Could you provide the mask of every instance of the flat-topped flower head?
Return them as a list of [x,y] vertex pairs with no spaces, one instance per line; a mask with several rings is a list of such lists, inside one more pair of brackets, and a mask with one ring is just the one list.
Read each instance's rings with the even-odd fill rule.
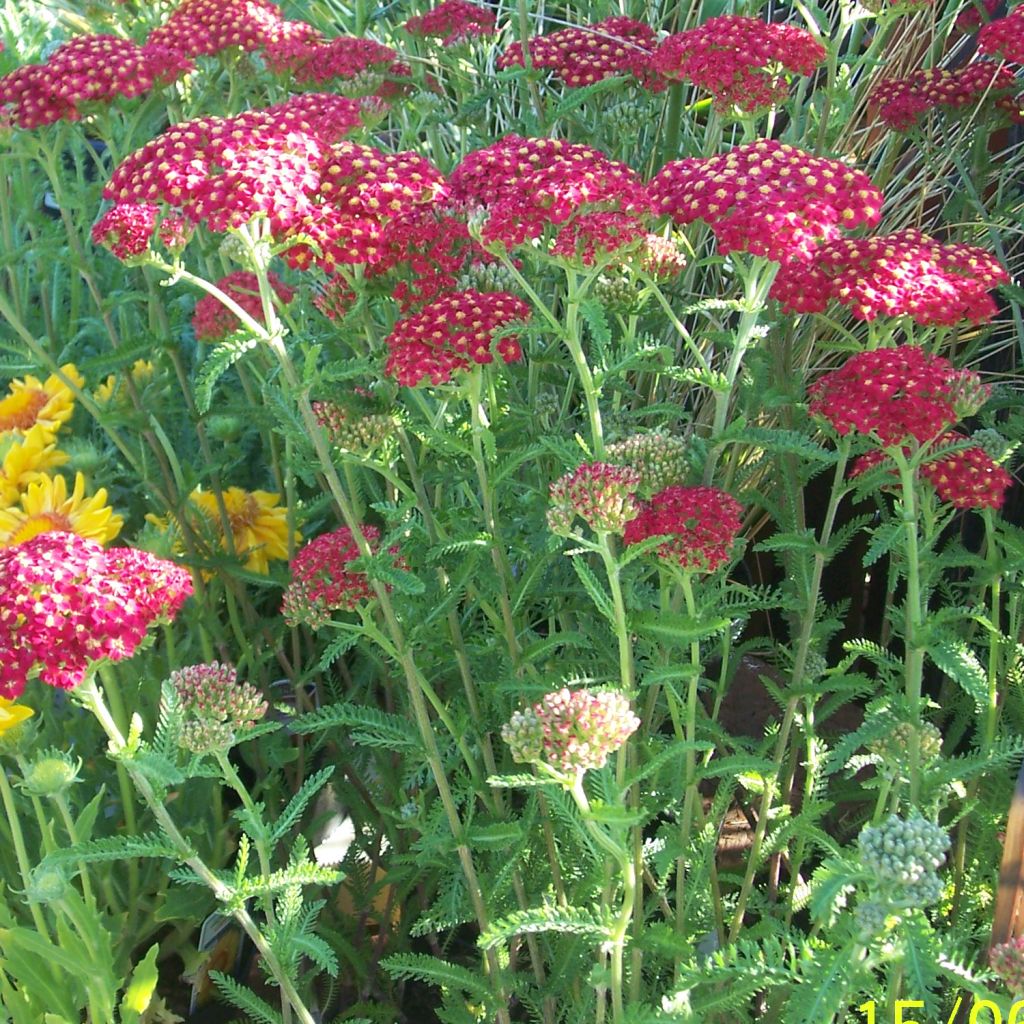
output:
[[700,26],[670,36],[659,45],[652,59],[653,68],[669,79],[690,81],[712,93],[718,110],[737,108],[745,114],[767,109],[784,102],[788,94],[788,75],[810,76],[826,56],[825,48],[807,31],[794,25],[765,22],[757,18],[734,15],[724,15],[710,19]]
[[[0,399],[0,442],[25,436],[32,428],[39,426],[52,437],[72,416],[74,409],[74,397],[71,389],[58,375],[52,374],[44,382],[30,375],[12,380],[8,386],[8,394]],[[86,382],[73,363],[67,363],[60,367],[61,374],[81,389]]]
[[[566,225],[576,216],[612,212],[641,214],[645,211],[643,191],[636,173],[626,165],[588,146],[547,138],[525,138],[512,134],[492,145],[469,154],[450,175],[451,199],[468,210],[483,208],[487,216],[480,233],[485,246],[497,241],[510,248],[541,236],[549,227]],[[641,234],[631,221],[621,220],[614,229],[616,236],[624,229],[631,241]],[[576,250],[576,239],[567,233],[562,244],[568,249]],[[591,232],[599,227],[609,234],[611,225],[591,224]]]
[[358,393],[348,396],[347,401],[316,401],[312,403],[313,413],[331,443],[341,449],[363,453],[368,453],[384,444],[387,439],[395,434],[398,423],[397,417],[392,413],[378,411],[380,407],[369,397]]
[[395,50],[374,40],[361,37],[343,36],[328,39],[312,36],[302,40],[287,40],[278,45],[268,46],[266,53],[267,64],[274,72],[287,76],[293,84],[325,86],[329,83],[348,96],[377,96],[387,99],[397,91],[400,82],[410,76],[410,67],[401,61]]
[[[375,599],[374,591],[367,576],[350,568],[350,564],[361,556],[350,528],[343,527],[315,538],[300,550],[291,563],[292,580],[285,592],[282,604],[282,613],[288,625],[305,624],[316,630],[330,621],[332,611],[351,611],[365,601]],[[381,533],[376,527],[366,525],[360,529],[371,549],[377,549]],[[390,553],[396,556],[396,567],[400,566],[397,548],[391,548]]]
[[973,116],[975,108],[983,115],[987,110],[981,105],[988,104],[991,110],[1009,115],[1013,119],[1020,120],[1021,102],[1014,97],[1022,90],[1011,69],[989,60],[978,60],[957,69],[933,68],[920,70],[905,78],[883,80],[872,95],[879,108],[879,118],[894,130],[905,131],[913,127],[931,110],[962,111],[969,107]]
[[198,754],[227,750],[235,741],[238,733],[253,728],[265,715],[269,705],[256,688],[247,683],[239,683],[235,667],[215,662],[187,666],[172,673],[169,680],[185,719],[182,725],[179,741],[184,748]]
[[642,723],[633,712],[626,696],[621,693],[563,689],[547,695],[531,707],[515,713],[502,728],[502,738],[509,746],[515,762],[543,765],[564,777],[570,784],[588,770],[602,768],[609,756],[621,747]]
[[621,534],[627,523],[637,515],[639,508],[634,496],[641,479],[637,471],[629,467],[599,462],[585,463],[550,485],[550,505],[547,515],[548,524],[553,533],[565,536],[571,532],[574,520],[578,516],[594,531]]
[[955,20],[955,27],[963,32],[972,32],[991,21],[996,12],[1004,1],[1002,0],[969,0]]
[[607,445],[607,456],[610,461],[633,468],[640,476],[638,492],[641,496],[648,498],[670,486],[678,484],[686,477],[689,467],[687,456],[688,444],[682,438],[659,433],[633,435],[623,440]]
[[411,34],[428,38],[440,38],[443,46],[450,46],[476,37],[496,34],[496,17],[492,9],[464,0],[444,0],[440,4],[424,14],[411,17],[405,22],[404,29]]
[[904,345],[897,348],[858,353],[838,369],[823,376],[809,387],[810,413],[826,419],[841,436],[853,432],[876,437],[885,446],[899,444],[912,438],[921,443],[930,442],[957,420],[954,386],[956,372],[948,359],[930,354],[920,347]]
[[31,129],[63,120],[79,120],[91,104],[111,102],[119,98],[135,98],[172,81],[192,67],[180,53],[154,43],[141,46],[131,41],[108,35],[84,35],[72,39],[55,50],[45,64],[25,65],[0,78],[0,107],[7,107],[14,122],[22,128]]
[[495,342],[495,334],[503,328],[529,319],[530,307],[521,299],[508,293],[484,293],[471,291],[449,293],[426,306],[421,311],[398,321],[386,341],[389,352],[385,372],[404,386],[414,387],[427,377],[435,385],[450,382],[455,372],[490,363],[498,356],[506,363],[517,362],[522,356],[522,351],[516,334],[504,334]]
[[1018,5],[1007,16],[990,22],[982,27],[977,35],[979,53],[995,56],[1003,61],[1016,64],[1024,64],[1024,5]]
[[988,291],[1009,280],[1009,274],[992,253],[978,247],[956,243],[942,243],[912,228],[889,235],[857,239],[840,239],[820,247],[810,262],[790,261],[782,265],[770,292],[789,312],[822,312],[832,299],[847,307],[855,318],[870,321],[882,316],[907,316],[923,326],[945,326],[967,321],[979,323],[993,319],[998,310]]
[[[242,327],[242,322],[235,313],[215,296],[206,294],[197,301],[192,320],[192,326],[197,340],[204,342],[217,342]],[[259,323],[264,324],[264,310],[260,294],[257,274],[245,271],[235,271],[216,282],[216,286]],[[286,285],[276,274],[268,273],[268,278],[273,294],[282,306],[289,304],[295,296],[294,290]]]
[[627,546],[638,543],[648,538],[665,535],[666,539],[657,549],[658,558],[677,564],[687,572],[710,573],[723,566],[730,560],[736,538],[742,526],[742,507],[737,500],[725,492],[713,487],[690,487],[673,485],[654,495],[650,501],[640,503],[640,513],[625,527],[624,539]]
[[30,677],[37,673],[45,684],[68,689],[78,685],[95,663],[103,659],[120,660],[131,656],[155,622],[172,619],[193,590],[189,572],[148,552],[121,548],[105,550],[98,544],[70,533],[44,533],[16,546],[0,549],[0,697],[17,698]]
[[[651,26],[624,16],[612,16],[592,25],[566,28],[547,35],[535,37],[528,41],[531,62],[534,67],[552,71],[564,85],[575,88],[588,86],[615,76],[629,76],[643,87],[656,91],[664,89],[667,83],[651,69],[650,62],[656,43],[656,34]],[[510,45],[498,60],[498,67],[502,69],[525,65],[522,45],[517,42]]]
[[341,96],[307,94],[264,109],[251,110],[237,116],[202,118],[173,126],[119,163],[104,191],[104,197],[117,203],[163,205],[216,232],[243,225],[259,214],[269,218],[276,232],[283,234],[315,210],[313,199],[321,182],[320,168],[335,141],[361,124],[360,104]]
[[779,261],[809,259],[820,244],[838,238],[843,231],[878,223],[883,196],[866,175],[840,162],[806,153],[792,146],[769,139],[735,146],[729,152],[707,158],[693,158],[667,163],[648,185],[647,194],[653,213],[668,215],[677,225],[702,220],[714,231],[720,252],[741,251]]
[[164,23],[151,32],[149,41],[191,56],[213,55],[232,48],[248,51],[259,50],[283,38],[300,37],[315,31],[307,24],[286,21],[279,6],[269,0],[183,0]]
[[85,477],[80,472],[75,475],[74,486],[69,495],[67,480],[62,476],[41,475],[28,484],[15,503],[0,509],[0,548],[19,544],[39,534],[50,532],[69,532],[105,545],[115,539],[123,525],[123,517],[117,514],[107,504],[107,491],[102,487],[89,497],[85,494]]

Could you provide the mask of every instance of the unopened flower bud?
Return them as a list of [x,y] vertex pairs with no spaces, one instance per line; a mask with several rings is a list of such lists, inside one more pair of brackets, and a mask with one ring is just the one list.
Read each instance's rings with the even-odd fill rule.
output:
[[552,484],[550,489],[551,505],[548,516],[549,527],[557,534],[564,535],[569,533],[574,518],[579,515],[594,531],[622,534],[626,524],[638,514],[639,509],[633,497],[640,481],[640,474],[630,468],[597,462],[584,464]]
[[1017,937],[1005,943],[999,944],[993,947],[990,954],[990,965],[995,972],[1014,996],[1024,995],[1024,937]]
[[688,472],[688,444],[679,437],[657,433],[634,435],[622,441],[609,445],[607,451],[609,460],[617,464],[629,466],[639,473],[640,479],[638,490],[641,495],[648,498],[684,480]]
[[22,787],[33,796],[46,797],[55,797],[64,792],[78,780],[78,774],[81,767],[81,761],[72,759],[67,753],[53,749],[42,752],[28,767],[23,777]]
[[937,825],[918,815],[905,820],[893,815],[877,827],[867,827],[861,833],[858,841],[863,864],[875,877],[880,884],[892,889],[897,902],[907,905],[930,896],[932,903],[941,893],[941,885],[935,871],[943,864],[950,842],[948,835]]
[[69,884],[66,876],[60,868],[40,865],[31,873],[25,893],[26,899],[31,903],[37,903],[46,904],[60,901],[67,892]]

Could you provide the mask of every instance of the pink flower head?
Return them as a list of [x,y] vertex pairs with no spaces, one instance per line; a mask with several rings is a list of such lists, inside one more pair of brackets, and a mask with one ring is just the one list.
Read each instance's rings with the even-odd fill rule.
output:
[[150,32],[149,41],[191,56],[213,55],[232,48],[248,51],[258,50],[282,39],[305,35],[314,31],[310,25],[285,21],[280,7],[269,0],[183,0],[164,24]]
[[340,91],[353,95],[376,95],[387,98],[396,91],[396,80],[408,78],[411,72],[409,66],[399,60],[397,52],[388,46],[367,38],[347,36],[324,39],[317,35],[301,39],[288,39],[267,48],[266,56],[268,65],[275,73],[288,75],[295,84],[302,85],[335,83]]
[[742,506],[730,495],[714,487],[690,487],[675,485],[666,488],[653,496],[650,502],[641,502],[639,514],[625,527],[624,539],[627,546],[655,536],[665,535],[669,538],[657,548],[659,558],[679,564],[685,571],[713,572],[729,561],[734,543],[742,525]]
[[313,198],[321,182],[321,165],[340,136],[362,124],[358,102],[340,96],[308,94],[262,110],[253,110],[230,118],[204,118],[174,126],[120,162],[104,191],[104,197],[119,203],[163,204],[216,232],[243,225],[259,214],[269,217],[276,232],[285,232],[314,210]]
[[24,128],[29,129],[63,120],[78,120],[82,115],[81,106],[92,103],[109,103],[120,97],[135,98],[172,81],[191,68],[191,64],[178,53],[154,44],[143,46],[109,35],[84,35],[75,38],[57,48],[45,64],[23,66],[0,78],[0,107],[10,105],[14,122]]
[[953,111],[976,107],[989,100],[994,109],[1007,113],[1012,118],[1020,119],[1020,105],[1013,97],[1021,89],[1011,69],[987,60],[978,60],[958,69],[931,68],[921,70],[906,78],[884,80],[875,91],[873,98],[879,105],[879,115],[882,121],[897,131],[905,131],[916,125],[923,115],[934,108]]
[[958,375],[948,359],[928,354],[920,347],[905,345],[900,347],[860,353],[852,357],[840,368],[827,374],[810,386],[810,414],[824,417],[841,436],[853,430],[866,435],[875,435],[886,447],[912,438],[923,444],[931,441],[957,420],[953,383]]
[[71,533],[47,532],[0,551],[0,697],[17,698],[34,670],[47,685],[70,689],[80,684],[94,663],[103,659],[116,661],[131,657],[153,623],[173,618],[193,589],[188,571],[145,551],[123,548],[103,549],[100,545]]
[[[535,67],[552,71],[568,87],[584,87],[614,76],[623,75],[631,76],[644,87],[658,92],[667,85],[650,67],[650,59],[656,44],[655,32],[650,26],[623,16],[614,16],[588,26],[566,28],[548,35],[532,38],[528,43],[531,62]],[[498,67],[503,69],[525,65],[521,43],[510,45],[498,60]]]
[[492,10],[466,0],[445,0],[426,14],[410,17],[403,26],[411,34],[423,37],[441,37],[443,46],[449,46],[475,37],[494,34],[496,30],[496,17]]
[[993,946],[990,953],[989,961],[993,970],[1013,995],[1018,996],[1024,993],[1024,935],[1004,943]]
[[[349,564],[361,556],[351,531],[345,527],[319,536],[308,543],[296,555],[291,564],[292,581],[286,589],[282,604],[282,613],[290,627],[303,622],[316,630],[327,623],[335,610],[350,611],[364,601],[373,599],[375,595],[367,576],[349,569]],[[362,533],[372,548],[379,543],[380,531],[372,526],[362,526]],[[397,555],[397,549],[391,549],[391,553]]]
[[117,203],[101,217],[93,227],[91,236],[94,243],[108,247],[119,260],[126,260],[140,256],[148,251],[150,239],[156,227],[159,211],[157,207],[151,204]]
[[979,53],[995,56],[1004,61],[1017,64],[1024,64],[1024,5],[1013,8],[1007,16],[990,22],[982,27],[977,35]]
[[749,113],[775,106],[787,99],[788,85],[785,73],[809,76],[824,59],[827,51],[807,31],[794,25],[765,22],[756,18],[733,15],[713,17],[698,27],[668,37],[657,49],[652,59],[652,66],[666,78],[687,80],[712,93],[717,108],[724,111],[734,107]]
[[238,682],[236,668],[216,662],[192,665],[171,673],[170,680],[185,718],[180,735],[180,745],[193,752],[201,754],[217,750],[223,751],[233,745],[237,733],[250,729],[267,714],[268,704],[257,689],[249,684]]
[[641,474],[633,468],[605,463],[585,463],[550,485],[551,504],[547,516],[549,526],[555,534],[568,535],[577,515],[595,531],[621,534],[628,522],[638,514],[639,508],[634,496],[641,482]]
[[[495,144],[469,154],[450,176],[451,198],[469,209],[484,207],[488,215],[480,236],[485,244],[499,242],[510,248],[542,236],[549,225],[561,226],[582,213],[604,211],[643,212],[643,190],[634,170],[591,147],[548,138],[529,139],[511,134]],[[568,235],[564,244],[567,248],[573,240]]]
[[808,260],[820,243],[839,237],[841,231],[879,222],[883,196],[866,175],[837,161],[811,155],[789,145],[770,139],[739,145],[723,155],[669,162],[649,184],[648,196],[653,212],[666,214],[680,225],[703,219],[716,234],[721,252],[744,251],[781,262],[790,259]]
[[502,738],[509,746],[515,762],[542,764],[569,778],[579,778],[586,770],[602,768],[609,756],[622,746],[641,724],[631,708],[627,697],[621,693],[563,689],[549,694],[532,707],[516,712],[502,728]]
[[470,290],[449,293],[429,304],[417,313],[399,320],[386,340],[389,351],[385,372],[404,386],[415,387],[426,376],[436,385],[451,381],[454,372],[493,362],[496,352],[506,364],[518,361],[523,355],[517,336],[506,334],[495,344],[494,333],[509,325],[530,319],[530,308],[522,299],[505,292],[485,293]]
[[850,309],[854,317],[868,322],[879,316],[906,316],[925,326],[988,321],[998,312],[989,290],[1010,279],[1007,272],[989,251],[957,243],[941,243],[912,228],[890,235],[857,239],[840,239],[821,247],[810,262],[791,261],[782,265],[770,292],[789,312],[822,312],[832,298]]
[[[192,324],[196,339],[203,342],[216,342],[242,327],[242,323],[234,312],[212,295],[204,295],[196,304]],[[240,270],[232,273],[216,282],[217,287],[230,297],[252,317],[262,323],[265,317],[256,274]],[[277,275],[268,273],[268,282],[281,305],[286,305],[294,299],[294,290],[283,283]]]
[[618,211],[602,212],[582,213],[561,228],[551,247],[551,253],[568,260],[577,260],[585,266],[593,266],[602,255],[606,256],[645,243],[648,238],[646,224],[634,214]]

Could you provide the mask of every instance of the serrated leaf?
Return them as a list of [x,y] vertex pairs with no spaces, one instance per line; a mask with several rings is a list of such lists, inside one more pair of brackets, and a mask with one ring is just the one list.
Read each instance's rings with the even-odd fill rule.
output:
[[629,619],[630,630],[661,641],[671,641],[681,644],[688,644],[717,635],[729,627],[731,619],[719,616],[694,618],[684,614],[655,611],[634,613]]
[[611,598],[585,560],[584,556],[577,555],[570,557],[573,567],[599,613],[603,615],[608,621],[614,624],[615,620],[614,606]]
[[202,416],[209,412],[212,402],[213,391],[217,383],[226,371],[247,353],[258,346],[260,340],[248,335],[240,335],[229,339],[216,346],[203,362],[197,374],[194,388],[196,407]]
[[480,949],[487,950],[506,942],[519,935],[553,931],[573,935],[587,935],[604,939],[608,936],[608,925],[589,910],[575,907],[552,907],[533,908],[514,912],[492,923],[480,936],[477,941]]
[[955,681],[973,700],[977,709],[982,710],[988,703],[988,681],[986,672],[977,656],[966,643],[960,640],[952,639],[927,644],[927,652],[932,660],[941,671]]

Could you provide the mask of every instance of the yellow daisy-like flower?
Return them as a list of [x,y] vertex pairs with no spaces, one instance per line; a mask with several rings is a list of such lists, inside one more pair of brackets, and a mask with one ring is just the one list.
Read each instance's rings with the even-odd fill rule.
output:
[[34,714],[33,709],[16,703],[15,701],[0,697],[0,736],[17,727],[22,722]]
[[7,547],[24,542],[44,532],[70,532],[102,544],[108,543],[116,537],[123,524],[123,518],[106,505],[107,493],[103,487],[90,497],[85,496],[85,477],[77,472],[73,491],[69,497],[67,490],[67,482],[63,476],[44,476],[28,486],[17,505],[0,510],[0,547]]
[[[95,388],[94,397],[99,405],[109,405],[113,399],[125,400],[127,396],[123,383],[123,375],[111,374]],[[155,371],[154,364],[150,361],[139,359],[131,367],[131,377],[136,386],[141,389],[152,380]]]
[[[7,396],[0,398],[0,440],[12,435],[23,435],[34,426],[39,425],[53,435],[70,419],[74,408],[73,391],[54,374],[44,382],[33,376],[12,380],[9,386]],[[68,363],[60,368],[62,373],[80,388],[86,383],[74,364]]]
[[[66,463],[69,457],[66,453],[58,450],[52,434],[39,424],[29,429],[18,443],[13,437],[7,442],[9,446],[0,461],[0,508],[17,503],[23,490],[31,483],[39,479],[46,471]],[[4,442],[0,440],[0,451],[3,451]]]

